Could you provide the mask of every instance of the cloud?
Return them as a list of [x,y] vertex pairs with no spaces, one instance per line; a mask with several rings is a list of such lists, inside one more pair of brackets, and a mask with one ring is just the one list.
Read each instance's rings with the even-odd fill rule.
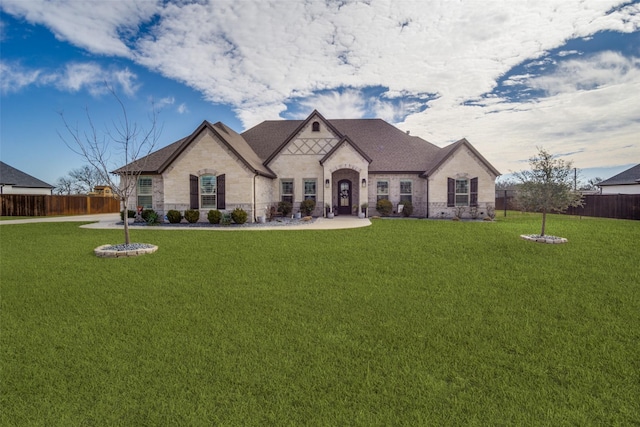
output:
[[[617,147],[636,144],[638,111],[631,94],[637,93],[637,60],[613,52],[592,57],[564,47],[568,40],[587,39],[606,30],[627,33],[640,31],[640,4],[617,0],[512,2],[448,1],[381,0],[326,2],[294,2],[278,0],[156,1],[100,2],[3,0],[3,11],[49,27],[57,36],[94,54],[122,56],[194,89],[211,102],[229,105],[247,128],[265,119],[298,116],[317,107],[327,117],[354,117],[374,114],[398,124],[440,145],[466,135],[489,159],[498,159],[498,168],[507,168],[530,155],[530,148],[539,145],[562,146],[561,152],[576,152],[585,163],[621,155]],[[80,68],[73,81],[69,75],[68,87],[92,88],[89,71],[83,78]],[[599,151],[584,148],[595,138],[609,140],[614,148]],[[24,87],[34,75],[22,73],[13,77],[13,87]],[[136,91],[135,77],[124,75],[121,87]],[[524,100],[510,99],[497,89],[519,91]],[[367,91],[373,87],[382,89],[372,98]],[[519,74],[508,75],[526,63]],[[555,58],[548,53],[559,49]]]
[[30,69],[23,67],[19,64],[8,62],[0,62],[1,93],[14,93],[33,85],[40,86],[53,86],[60,90],[70,92],[77,92],[85,90],[93,96],[98,97],[109,92],[108,87],[112,87],[116,90],[124,93],[128,96],[133,96],[139,88],[136,75],[126,68],[109,70],[102,67],[98,64],[91,62],[66,64],[62,70]]
[[41,73],[40,70],[28,70],[16,64],[11,64],[4,62],[0,62],[0,90],[2,94],[14,93],[37,82]]

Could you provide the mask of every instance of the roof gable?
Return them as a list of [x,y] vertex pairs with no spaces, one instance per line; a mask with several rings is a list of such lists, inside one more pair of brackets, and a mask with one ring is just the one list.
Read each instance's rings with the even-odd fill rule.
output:
[[332,155],[338,151],[340,147],[347,145],[347,144],[351,146],[369,163],[373,160],[352,141],[350,140],[348,136],[345,136],[319,161],[322,166],[327,160],[331,158]]
[[10,185],[18,187],[31,188],[46,188],[51,189],[56,187],[49,184],[15,168],[5,163],[0,161],[0,185]]
[[477,159],[490,171],[497,176],[501,175],[499,171],[488,162],[465,138],[464,138],[446,147],[442,148],[438,155],[434,157],[432,162],[426,170],[423,175],[427,177],[432,174],[444,163],[455,154],[455,152],[464,147],[470,150]]
[[337,129],[316,110],[315,110],[303,121],[302,121],[296,129],[288,135],[288,137],[264,160],[264,165],[268,165],[272,160],[288,146],[291,141],[295,138],[313,121],[320,121],[324,123],[331,132],[335,134],[337,138],[342,138],[343,136]]
[[640,184],[640,163],[610,178],[599,183],[598,186],[621,185]]

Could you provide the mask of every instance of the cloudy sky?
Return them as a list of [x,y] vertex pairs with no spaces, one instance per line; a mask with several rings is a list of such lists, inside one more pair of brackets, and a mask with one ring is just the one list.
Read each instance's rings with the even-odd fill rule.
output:
[[52,184],[85,161],[68,150],[60,136],[65,130],[60,114],[81,130],[88,129],[87,111],[98,128],[110,127],[117,118],[117,103],[105,90],[105,82],[117,91],[133,121],[146,126],[152,104],[158,109],[162,132],[160,147],[191,133],[203,120],[222,121],[240,132],[264,120],[303,118],[316,108],[327,118],[380,117],[441,147],[465,137],[504,174],[524,169],[539,145],[575,163],[585,179],[596,176],[608,177],[640,162],[640,1],[574,0],[495,1],[487,0],[229,0],[99,0],[1,0],[0,19],[1,160]]

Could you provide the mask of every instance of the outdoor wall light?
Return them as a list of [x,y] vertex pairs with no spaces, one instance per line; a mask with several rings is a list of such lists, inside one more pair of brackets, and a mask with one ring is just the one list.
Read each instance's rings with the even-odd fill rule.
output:
[[331,180],[327,179],[325,181],[325,187],[328,188],[330,187],[330,181]]
[[363,178],[362,181],[362,187],[366,187],[367,186],[367,182],[365,178]]

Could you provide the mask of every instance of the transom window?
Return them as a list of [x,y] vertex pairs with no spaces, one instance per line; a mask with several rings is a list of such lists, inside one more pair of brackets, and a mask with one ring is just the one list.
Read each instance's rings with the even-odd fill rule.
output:
[[142,207],[146,209],[151,209],[153,205],[152,204],[152,189],[153,182],[151,177],[139,177],[137,183],[137,205]]
[[311,199],[315,201],[316,201],[317,190],[317,180],[315,179],[306,179],[303,181],[304,187],[304,200]]
[[412,181],[410,180],[401,180],[400,183],[400,202],[412,202]]
[[469,206],[469,181],[465,179],[456,179],[455,186],[455,206]]
[[292,203],[293,205],[294,192],[293,179],[285,179],[281,180],[281,201],[286,202]]
[[386,180],[380,180],[378,181],[377,182],[376,188],[377,194],[377,200],[385,199],[389,199],[389,182]]
[[200,207],[203,208],[217,208],[217,187],[216,176],[212,175],[202,175],[200,178],[200,196],[201,200]]

